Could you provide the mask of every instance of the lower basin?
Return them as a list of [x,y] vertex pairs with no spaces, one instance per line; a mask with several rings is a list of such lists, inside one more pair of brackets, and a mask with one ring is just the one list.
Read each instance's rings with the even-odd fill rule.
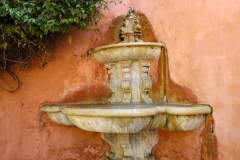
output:
[[59,124],[66,125],[75,125],[80,128],[84,130],[96,132],[111,133],[135,133],[146,130],[159,128],[173,131],[174,130],[185,131],[189,130],[193,130],[201,126],[205,119],[206,114],[210,114],[212,112],[212,108],[209,105],[197,104],[165,103],[148,103],[150,104],[136,103],[127,104],[119,103],[93,103],[89,104],[75,103],[69,104],[47,104],[41,107],[41,111],[46,112],[50,118],[50,119]]

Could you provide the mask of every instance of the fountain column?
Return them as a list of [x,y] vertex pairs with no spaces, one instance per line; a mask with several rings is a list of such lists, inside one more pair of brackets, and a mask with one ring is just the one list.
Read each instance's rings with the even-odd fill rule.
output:
[[[109,100],[109,102],[114,103],[151,103],[152,101],[148,94],[152,87],[152,82],[149,75],[150,67],[150,60],[133,60],[129,61],[120,61],[116,63],[106,64],[106,66],[111,77],[110,81],[108,83],[108,89],[112,92],[112,96]],[[151,150],[153,146],[157,143],[158,139],[157,131],[153,129],[154,130],[149,130],[151,123],[141,131],[136,133],[101,133],[102,138],[111,145],[111,151],[107,152],[106,156],[107,156],[106,160],[154,160]],[[121,36],[124,43],[133,43],[142,42],[141,37],[141,27],[139,24],[139,18],[133,14],[134,13],[130,10],[128,15],[124,20],[124,24],[121,28]]]

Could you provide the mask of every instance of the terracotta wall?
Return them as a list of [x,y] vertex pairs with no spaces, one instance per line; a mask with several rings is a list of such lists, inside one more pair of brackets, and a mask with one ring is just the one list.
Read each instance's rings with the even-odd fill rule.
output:
[[[168,52],[170,76],[172,81],[183,88],[187,88],[193,93],[199,103],[209,103],[214,109],[213,117],[215,122],[211,135],[217,137],[217,144],[205,143],[201,140],[208,124],[195,131],[179,133],[175,132],[159,131],[159,142],[154,149],[154,153],[158,159],[223,159],[234,160],[240,158],[240,125],[238,118],[240,99],[240,62],[240,47],[239,43],[240,31],[239,27],[240,21],[240,2],[236,0],[229,1],[209,0],[196,1],[156,0],[152,1],[124,0],[124,5],[111,5],[110,10],[105,12],[105,16],[99,25],[100,31],[97,35],[73,30],[70,34],[72,38],[72,44],[68,44],[68,37],[59,37],[54,48],[54,59],[42,70],[34,66],[26,71],[14,70],[20,81],[20,89],[11,94],[0,89],[0,147],[1,159],[6,160],[76,160],[104,160],[105,152],[109,147],[100,137],[98,133],[87,132],[74,127],[61,126],[51,122],[45,114],[40,113],[39,109],[42,103],[50,102],[105,101],[109,95],[105,86],[108,76],[103,65],[99,65],[90,57],[86,57],[86,51],[92,47],[103,45],[107,30],[113,19],[121,15],[125,15],[129,6],[133,6],[137,12],[145,13],[152,25],[157,40],[166,43]],[[212,145],[214,151],[217,147],[218,152],[217,156],[203,155],[210,151],[211,147],[204,146],[205,144]]]

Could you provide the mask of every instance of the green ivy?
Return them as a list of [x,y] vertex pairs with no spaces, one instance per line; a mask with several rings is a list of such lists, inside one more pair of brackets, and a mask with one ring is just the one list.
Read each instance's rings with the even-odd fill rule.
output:
[[117,3],[112,0],[1,0],[0,5],[0,67],[5,68],[8,62],[16,62],[25,63],[31,58],[45,50],[48,43],[50,42],[49,37],[52,37],[54,34],[59,33],[64,34],[68,32],[72,26],[85,31],[92,27],[97,26],[99,19],[103,16],[102,11],[108,9],[108,4],[112,2]]

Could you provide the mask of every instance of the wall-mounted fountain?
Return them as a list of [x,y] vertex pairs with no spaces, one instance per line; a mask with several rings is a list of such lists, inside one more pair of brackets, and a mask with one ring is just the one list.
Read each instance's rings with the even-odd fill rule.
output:
[[106,153],[106,160],[153,160],[155,159],[151,151],[153,146],[157,143],[158,139],[157,128],[173,131],[183,131],[194,130],[203,124],[206,115],[212,113],[212,108],[207,105],[193,104],[171,103],[162,102],[154,104],[148,94],[151,90],[152,86],[152,82],[149,75],[150,71],[150,62],[160,56],[162,48],[166,45],[164,43],[144,42],[141,39],[141,28],[138,16],[135,16],[131,8],[129,13],[124,20],[124,24],[120,29],[121,43],[103,46],[91,50],[91,54],[97,62],[105,65],[112,79],[106,84],[112,95],[108,103],[92,103],[46,104],[41,107],[41,111],[46,112],[51,120],[59,124],[66,125],[75,125],[83,130],[95,132],[100,132],[103,139],[111,145],[111,150]]

